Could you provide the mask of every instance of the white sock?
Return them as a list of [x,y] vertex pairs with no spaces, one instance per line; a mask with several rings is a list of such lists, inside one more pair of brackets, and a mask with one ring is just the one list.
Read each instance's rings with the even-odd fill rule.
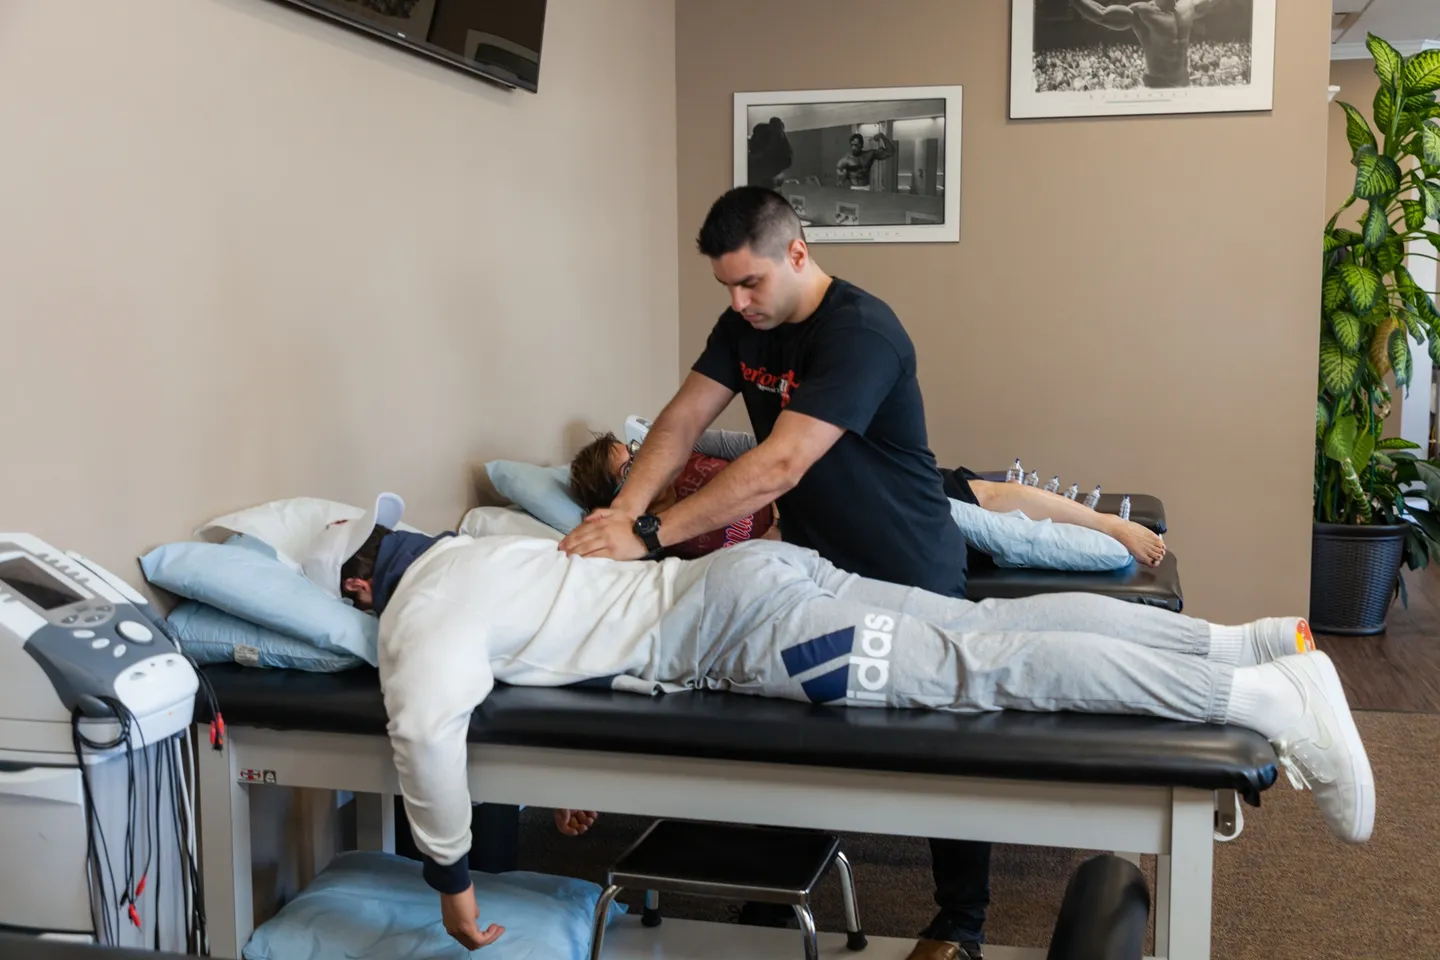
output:
[[1269,739],[1273,739],[1294,726],[1302,719],[1305,709],[1305,702],[1300,690],[1287,674],[1271,663],[1237,667],[1234,672],[1231,695],[1226,714],[1226,723],[1252,729]]
[[[1209,659],[1233,665],[1242,665],[1242,660],[1248,648],[1243,627],[1210,624],[1210,644]],[[1254,662],[1252,658],[1246,657],[1246,665]]]

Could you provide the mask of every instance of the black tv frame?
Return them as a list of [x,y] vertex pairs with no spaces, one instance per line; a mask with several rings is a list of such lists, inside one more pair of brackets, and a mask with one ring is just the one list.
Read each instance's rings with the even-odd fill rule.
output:
[[300,10],[351,30],[386,42],[410,53],[439,63],[507,90],[521,89],[533,93],[538,93],[538,78],[533,85],[501,68],[490,65],[481,65],[427,44],[415,42],[366,23],[347,17],[311,0],[270,0],[278,5]]

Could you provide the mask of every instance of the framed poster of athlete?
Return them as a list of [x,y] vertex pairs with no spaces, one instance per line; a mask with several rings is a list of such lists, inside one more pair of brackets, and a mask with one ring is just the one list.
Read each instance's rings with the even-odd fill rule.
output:
[[1260,111],[1272,109],[1276,0],[1146,0],[1139,2],[1096,0],[1012,0],[1010,115],[1012,119]]
[[799,215],[808,242],[955,242],[959,241],[962,89],[959,85],[735,93],[733,139],[734,186],[766,186],[784,194]]

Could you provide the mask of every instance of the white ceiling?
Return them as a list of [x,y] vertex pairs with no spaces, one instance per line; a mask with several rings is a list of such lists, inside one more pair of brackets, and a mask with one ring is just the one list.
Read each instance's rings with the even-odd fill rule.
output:
[[1332,0],[1334,15],[1332,26],[1332,59],[1348,59],[1369,57],[1365,42],[1368,33],[1373,33],[1392,43],[1404,54],[1408,55],[1421,49],[1427,40],[1440,46],[1440,0]]

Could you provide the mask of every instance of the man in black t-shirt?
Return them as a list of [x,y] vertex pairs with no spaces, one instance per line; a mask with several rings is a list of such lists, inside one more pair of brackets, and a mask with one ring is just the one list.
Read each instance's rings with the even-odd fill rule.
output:
[[[594,512],[560,543],[569,554],[629,560],[658,556],[667,547],[721,527],[778,499],[782,539],[814,549],[841,570],[961,598],[965,584],[965,543],[954,521],[928,437],[913,345],[894,313],[884,302],[852,284],[826,274],[811,257],[798,218],[784,197],[768,188],[738,187],[716,200],[699,234],[698,245],[732,300],[677,394],[657,417],[610,508]],[[939,912],[912,956],[929,960],[979,956],[988,897],[989,844],[933,840],[931,844]],[[697,440],[739,392],[759,444],[719,473],[703,489],[654,516],[645,511],[684,465]]]

